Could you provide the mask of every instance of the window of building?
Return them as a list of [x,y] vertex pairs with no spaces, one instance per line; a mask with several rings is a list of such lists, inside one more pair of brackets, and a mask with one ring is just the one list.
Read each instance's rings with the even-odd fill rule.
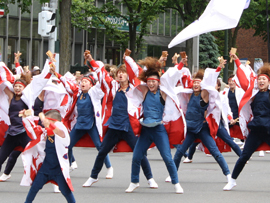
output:
[[157,29],[158,19],[156,19],[152,24],[152,34],[157,34]]
[[40,50],[39,45],[40,47],[40,42],[37,40],[33,40],[32,43],[32,57],[31,68],[35,67],[33,66],[38,66],[39,64],[39,60]]
[[76,43],[75,46],[75,53],[74,60],[75,58],[74,63],[76,65],[77,65],[81,66],[82,64],[81,65],[82,57],[82,44],[80,43]]
[[[21,37],[28,37],[29,39],[30,35],[30,30],[31,32],[30,27],[30,19],[24,20],[26,19],[22,19],[21,22]],[[36,31],[37,33],[37,30]],[[34,32],[33,33],[34,35]]]
[[171,35],[174,36],[177,34],[177,29],[176,31],[177,24],[177,20],[178,16],[177,15],[177,11],[173,10],[172,10],[171,25]]
[[1,19],[0,17],[0,37],[2,35],[3,37],[6,33],[5,34],[6,28],[6,18],[2,17]]
[[16,39],[12,38],[9,38],[8,40],[7,55],[8,61],[7,66],[12,69],[13,68],[15,68],[14,61],[14,53],[18,51],[19,50],[15,50],[17,49]]
[[[41,35],[38,34],[38,21],[36,20],[33,21],[33,26],[32,37],[37,39],[41,39]],[[30,22],[29,23],[30,25]]]
[[38,16],[39,12],[43,11],[42,10],[41,8],[42,6],[39,1],[33,1],[33,17],[34,19],[38,19]]
[[13,16],[18,17],[19,15],[19,8],[17,2],[17,1],[13,4],[9,4],[9,16]]
[[158,34],[160,35],[164,35],[164,13],[160,13],[159,16],[159,30]]
[[9,24],[8,28],[9,36],[18,36],[18,20],[16,19],[9,19]]
[[[31,70],[31,66],[28,61],[27,59],[28,57],[29,50],[28,45],[29,41],[26,39],[21,39],[20,42],[20,51],[22,54],[20,57],[20,63],[22,67],[25,66],[29,65],[27,66],[29,66],[29,70]],[[17,49],[16,53],[18,51]],[[34,51],[36,51],[35,49]]]
[[165,36],[170,36],[171,30],[171,14],[170,10],[166,10],[165,15],[165,24],[164,22],[165,28]]
[[97,7],[100,8],[104,5],[104,0],[97,0]]

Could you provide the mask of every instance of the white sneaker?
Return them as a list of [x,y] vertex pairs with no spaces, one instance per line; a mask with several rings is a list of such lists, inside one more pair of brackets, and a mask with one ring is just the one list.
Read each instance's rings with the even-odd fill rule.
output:
[[165,182],[171,182],[171,177],[169,175],[165,180]]
[[175,188],[176,194],[183,194],[184,193],[183,189],[180,184],[181,183],[176,183],[178,184],[174,184]]
[[55,193],[60,193],[62,191],[59,190],[59,186],[53,184],[54,192]]
[[259,153],[259,157],[264,157],[265,156],[264,151],[260,151]]
[[212,155],[210,154],[206,154],[207,157],[212,157]]
[[183,162],[184,163],[192,163],[192,159],[191,161],[188,157],[186,157]]
[[270,151],[268,150],[264,152],[269,153],[270,153]]
[[99,181],[97,180],[99,179],[95,179],[90,177],[83,185],[83,187],[89,187],[93,184]]
[[127,193],[132,193],[135,189],[139,187],[139,183],[133,183],[131,182],[129,186],[125,191]]
[[75,160],[73,163],[72,161],[71,167],[73,170],[78,168],[78,166]]
[[4,182],[10,178],[11,178],[11,177],[10,173],[9,175],[6,175],[4,172],[0,177],[0,182]]
[[152,178],[148,180],[148,185],[149,183],[150,188],[155,189],[159,188],[158,187],[158,185],[153,178]]
[[108,168],[107,172],[106,179],[112,179],[113,177],[113,167],[109,167],[111,168]]
[[231,178],[229,182],[227,183],[223,189],[225,191],[229,191],[234,187],[237,185],[236,182],[236,180]]

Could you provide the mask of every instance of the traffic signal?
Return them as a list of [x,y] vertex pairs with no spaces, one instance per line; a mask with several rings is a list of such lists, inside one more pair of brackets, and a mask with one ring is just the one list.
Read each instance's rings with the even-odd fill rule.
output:
[[54,32],[55,28],[54,21],[53,22],[54,18],[55,20],[56,14],[50,11],[43,11],[39,13],[38,20],[38,34],[42,36],[43,37],[49,37],[50,35],[50,33]]

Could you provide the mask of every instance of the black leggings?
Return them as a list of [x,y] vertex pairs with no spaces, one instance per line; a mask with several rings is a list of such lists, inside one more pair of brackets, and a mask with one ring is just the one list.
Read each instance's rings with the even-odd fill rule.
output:
[[[23,148],[25,148],[25,147],[31,139],[28,136],[26,132],[24,132],[14,136],[12,136],[8,134],[3,143],[3,144],[0,149],[0,170],[1,172],[2,165],[5,161],[10,155],[13,150],[17,147],[20,146]],[[14,166],[16,162],[17,158],[16,158],[15,162],[12,167],[11,169],[11,171]]]

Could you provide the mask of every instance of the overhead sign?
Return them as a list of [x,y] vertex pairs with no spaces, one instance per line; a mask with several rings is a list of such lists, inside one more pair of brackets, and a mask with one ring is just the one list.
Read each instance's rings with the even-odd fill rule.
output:
[[[116,24],[117,25],[119,30],[125,31],[129,31],[129,24],[125,19],[121,17],[117,17],[108,15],[106,18],[106,20],[104,21],[109,22],[112,24]],[[137,26],[136,31],[140,31],[140,26]],[[92,17],[89,17],[88,18],[89,22],[91,19],[92,21]],[[101,24],[100,25],[101,27],[105,27]],[[95,17],[93,17],[95,19],[97,18]]]

